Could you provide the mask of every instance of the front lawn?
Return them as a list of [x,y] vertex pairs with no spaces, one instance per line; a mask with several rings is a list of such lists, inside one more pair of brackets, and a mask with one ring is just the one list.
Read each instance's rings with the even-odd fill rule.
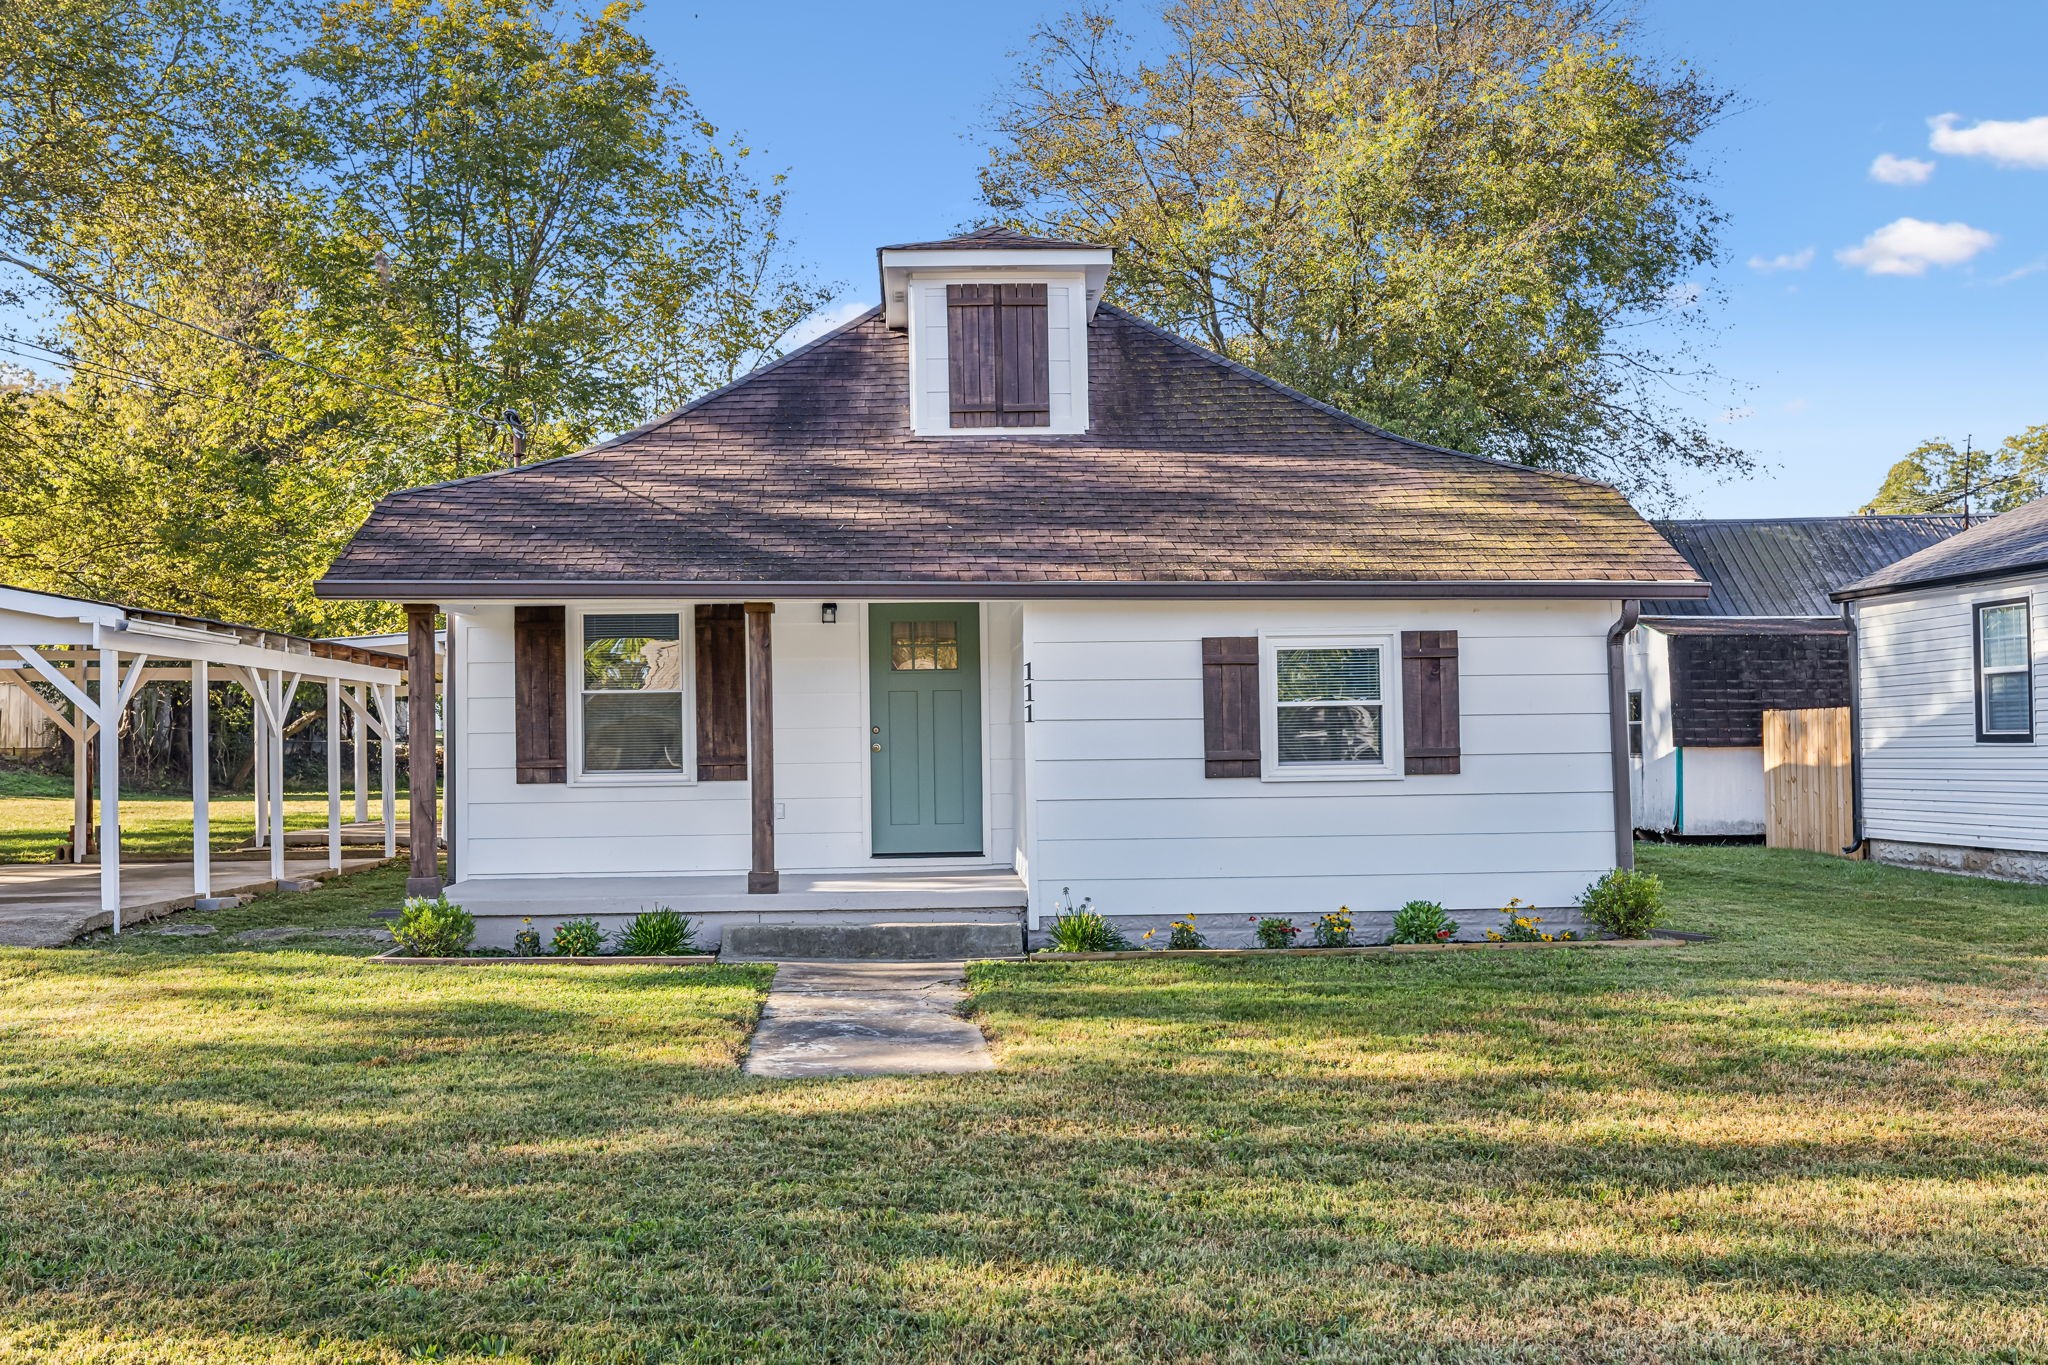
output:
[[[1649,849],[1686,926],[1719,936],[1675,951],[980,966],[975,1001],[1002,1069],[970,1076],[767,1083],[734,1069],[767,969],[375,968],[361,942],[145,938],[0,958],[0,1359],[60,1362],[947,1360],[1691,1361],[2033,1359],[2048,1356],[2048,1011],[2042,1008],[2048,893],[1754,849]],[[359,924],[400,885],[393,869],[213,917],[228,931],[262,923]]]

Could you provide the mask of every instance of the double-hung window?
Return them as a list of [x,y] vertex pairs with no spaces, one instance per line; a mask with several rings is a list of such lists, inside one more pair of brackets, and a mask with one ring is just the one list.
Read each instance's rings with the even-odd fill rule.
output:
[[580,772],[585,776],[680,775],[688,771],[687,687],[689,668],[680,612],[587,612],[581,616],[579,727]]
[[1262,752],[1264,776],[1269,779],[1351,779],[1397,777],[1402,774],[1399,699],[1395,694],[1400,662],[1389,637],[1282,637],[1261,639]]
[[1976,655],[1977,737],[1980,742],[2030,742],[2034,737],[2032,659],[2028,600],[1980,604],[1976,608]]

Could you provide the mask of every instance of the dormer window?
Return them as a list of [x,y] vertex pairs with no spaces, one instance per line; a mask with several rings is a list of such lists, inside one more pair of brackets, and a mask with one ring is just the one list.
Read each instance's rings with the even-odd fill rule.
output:
[[955,428],[1046,428],[1051,422],[1049,366],[1047,284],[950,284],[946,288],[950,427]]
[[1001,229],[986,229],[955,238],[885,247],[879,252],[886,322],[908,332],[909,426],[919,436],[973,438],[1080,433],[1089,430],[1088,326],[1109,274],[1112,253],[1102,246],[1037,238]]

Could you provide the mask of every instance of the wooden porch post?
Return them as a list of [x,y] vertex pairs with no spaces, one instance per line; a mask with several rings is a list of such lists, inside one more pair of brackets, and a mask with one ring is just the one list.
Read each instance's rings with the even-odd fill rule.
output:
[[434,620],[437,608],[431,604],[405,604],[408,621],[407,667],[409,719],[408,745],[410,872],[407,883],[407,896],[437,896],[443,888],[438,867],[437,768],[435,754],[435,701],[437,688]]
[[752,858],[747,887],[749,893],[773,894],[779,892],[779,878],[775,858],[775,815],[773,746],[771,625],[774,606],[771,602],[749,602],[744,604],[746,618],[749,739],[748,769],[752,802]]

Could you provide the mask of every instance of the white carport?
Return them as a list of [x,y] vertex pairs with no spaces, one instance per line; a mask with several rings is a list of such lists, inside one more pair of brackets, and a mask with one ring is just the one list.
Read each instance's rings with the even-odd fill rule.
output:
[[355,720],[359,740],[365,730],[384,740],[380,787],[384,855],[396,853],[394,719],[405,676],[403,661],[375,651],[200,618],[0,586],[0,678],[18,687],[75,743],[72,859],[83,860],[88,841],[89,780],[85,761],[91,741],[98,736],[100,902],[116,933],[121,930],[120,755],[119,714],[144,682],[192,682],[193,890],[201,901],[211,896],[208,684],[217,681],[240,684],[253,699],[258,844],[268,847],[273,878],[285,878],[284,737],[298,687],[309,682],[327,687],[327,864],[332,871],[342,868],[341,734],[344,709]]

